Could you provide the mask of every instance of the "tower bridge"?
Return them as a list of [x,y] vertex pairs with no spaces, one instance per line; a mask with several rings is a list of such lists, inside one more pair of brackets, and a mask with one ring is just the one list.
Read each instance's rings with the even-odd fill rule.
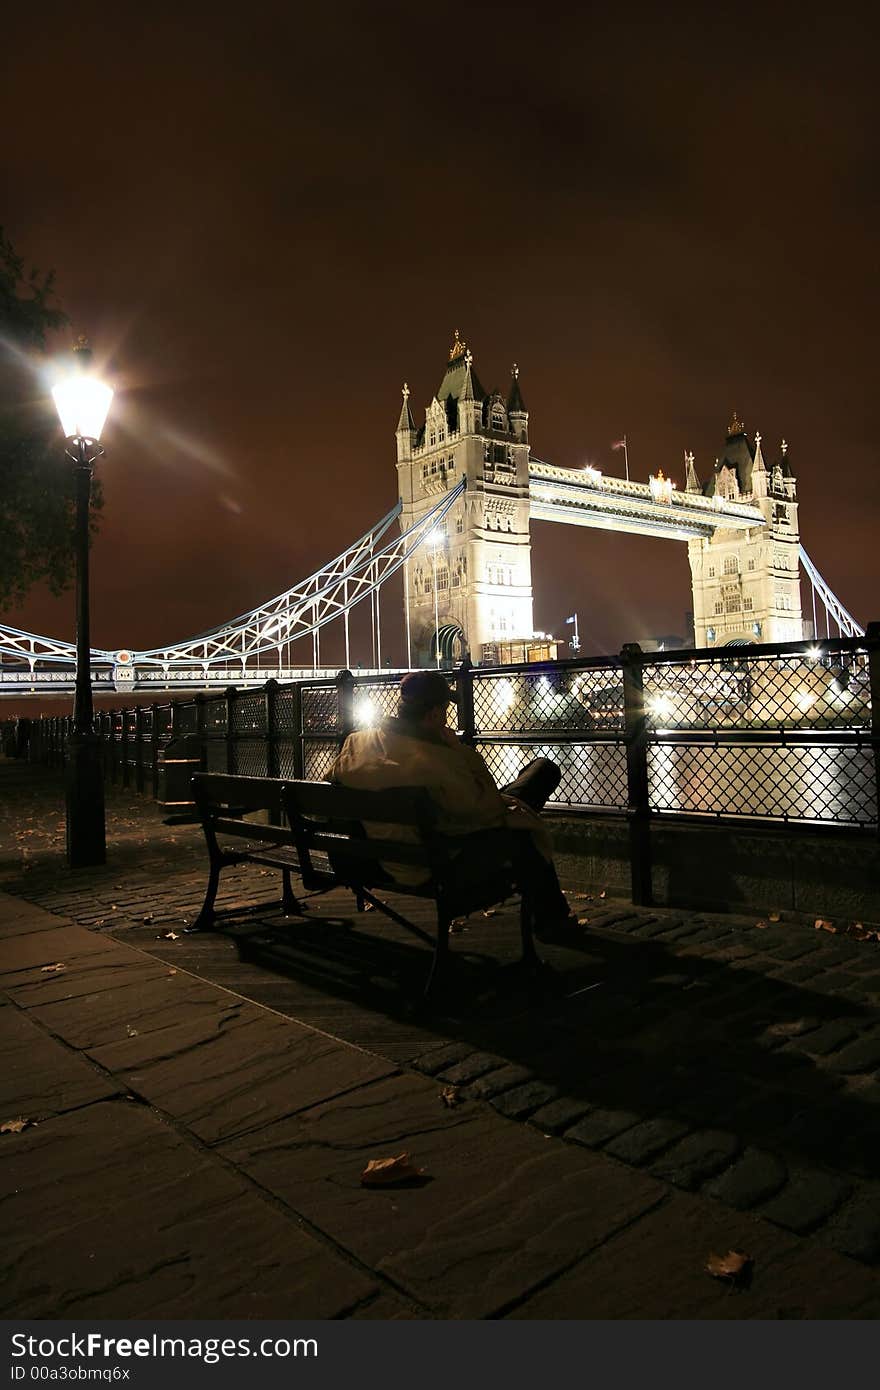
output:
[[[692,453],[685,456],[685,487],[680,490],[659,470],[646,484],[605,475],[595,468],[575,469],[554,466],[531,455],[527,412],[515,365],[507,392],[485,391],[477,376],[472,353],[456,333],[441,382],[418,427],[411,412],[409,387],[405,385],[397,430],[398,502],[383,518],[321,569],[252,611],[194,638],[147,650],[92,649],[94,689],[144,691],[258,685],[271,675],[289,679],[321,672],[321,634],[331,622],[342,623],[346,665],[351,665],[349,617],[358,604],[369,607],[374,665],[382,667],[381,591],[387,581],[402,570],[407,660],[410,667],[469,656],[476,662],[517,644],[527,653],[534,635],[530,536],[532,522],[544,521],[655,536],[687,543],[692,579],[695,643],[701,647],[796,641],[806,636],[801,599],[802,570],[811,590],[814,634],[820,607],[842,636],[862,636],[863,629],[830,590],[800,543],[796,478],[785,442],[768,468],[759,433],[750,441],[736,414],[728,426],[724,447],[707,481],[698,479]],[[74,688],[75,645],[0,624],[0,695],[46,695]],[[290,662],[291,644],[306,641],[312,650],[299,646],[300,664]]]

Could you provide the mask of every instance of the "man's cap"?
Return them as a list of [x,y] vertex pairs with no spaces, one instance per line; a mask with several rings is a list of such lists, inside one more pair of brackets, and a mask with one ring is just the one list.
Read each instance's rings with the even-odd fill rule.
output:
[[425,711],[436,706],[445,706],[456,701],[445,678],[439,671],[423,670],[409,673],[402,678],[400,685],[400,696],[402,704],[411,709],[419,708]]

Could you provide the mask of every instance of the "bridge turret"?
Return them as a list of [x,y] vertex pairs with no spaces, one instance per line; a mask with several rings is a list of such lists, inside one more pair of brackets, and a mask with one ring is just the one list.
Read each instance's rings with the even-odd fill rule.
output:
[[804,637],[800,593],[796,487],[793,472],[786,476],[785,456],[768,471],[761,448],[760,432],[751,444],[735,411],[726,436],[724,449],[705,488],[706,495],[754,505],[763,515],[765,524],[743,530],[719,527],[709,539],[688,542],[693,585],[695,645],[705,646],[798,640]]
[[435,660],[435,611],[439,627],[441,657],[454,660],[467,651],[480,661],[484,645],[532,637],[533,625],[529,522],[528,414],[516,381],[507,400],[499,391],[488,395],[478,379],[472,352],[456,330],[440,386],[427,409],[425,425],[414,432],[411,416],[401,414],[404,435],[413,440],[410,455],[403,455],[398,431],[398,477],[402,527],[409,527],[435,505],[442,495],[464,478],[468,489],[450,510],[433,552],[417,553],[408,567],[408,600],[415,662],[431,665]]

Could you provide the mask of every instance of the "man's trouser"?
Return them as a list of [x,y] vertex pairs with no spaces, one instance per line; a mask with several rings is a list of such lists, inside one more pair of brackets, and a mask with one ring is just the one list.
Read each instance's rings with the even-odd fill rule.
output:
[[[453,898],[462,902],[462,912],[467,910],[466,903],[476,900],[496,901],[503,893],[493,898],[494,885],[502,885],[510,876],[511,870],[520,890],[531,898],[538,928],[550,925],[568,916],[569,910],[553,864],[540,853],[529,830],[498,828],[475,832],[468,836],[460,854],[455,858],[450,887]],[[561,779],[560,768],[549,759],[539,758],[527,765],[514,782],[502,788],[502,793],[514,797],[539,813]]]

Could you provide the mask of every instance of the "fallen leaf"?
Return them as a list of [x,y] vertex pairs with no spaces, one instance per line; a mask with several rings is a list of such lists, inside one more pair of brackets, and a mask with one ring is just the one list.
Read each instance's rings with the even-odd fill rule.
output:
[[742,1251],[730,1250],[725,1256],[710,1254],[705,1269],[713,1277],[730,1280],[734,1284],[747,1282],[751,1274],[753,1263],[752,1257]]
[[388,1186],[415,1182],[426,1176],[424,1169],[416,1168],[412,1163],[409,1153],[405,1152],[395,1156],[369,1160],[361,1176],[361,1184],[368,1186]]
[[21,1116],[16,1119],[10,1120],[0,1124],[0,1133],[18,1133],[25,1129],[32,1122],[28,1119]]
[[768,922],[763,920],[755,922],[755,927],[758,929],[766,929],[768,926]]
[[814,926],[816,930],[822,930],[833,933],[837,933],[837,929],[832,922],[820,918],[815,920]]
[[129,1025],[127,1025],[127,1035],[130,1037],[135,1037],[139,1036],[138,1030],[134,1029]]
[[585,926],[589,925],[589,918],[585,917],[579,917],[577,920],[579,926]]
[[466,918],[457,918],[450,922],[450,934],[459,934],[465,932],[467,929]]
[[168,976],[173,976],[177,974],[178,973],[176,969],[177,968],[172,968],[167,972]]
[[156,939],[162,939],[175,940],[179,939],[179,934],[171,930],[159,935]]
[[769,920],[769,921],[775,923],[781,921],[781,914],[778,912],[774,912],[767,915]]
[[111,911],[116,911],[117,909],[117,905],[115,904],[111,904]]
[[57,963],[43,967],[42,968],[42,973],[58,973],[64,971],[66,967],[64,963]]
[[374,903],[369,902],[364,902],[363,910],[365,913],[375,911]]
[[144,924],[148,924],[153,922],[155,914],[149,913],[144,916],[142,920]]
[[600,899],[605,899],[606,897],[606,890],[602,890],[598,895]]
[[494,917],[497,913],[497,909],[491,907],[490,909],[483,911],[482,915],[486,918]]
[[460,1103],[461,1099],[457,1086],[445,1086],[441,1093],[441,1101],[449,1108],[453,1108]]
[[585,893],[577,893],[573,895],[576,900],[591,901],[593,895]]

